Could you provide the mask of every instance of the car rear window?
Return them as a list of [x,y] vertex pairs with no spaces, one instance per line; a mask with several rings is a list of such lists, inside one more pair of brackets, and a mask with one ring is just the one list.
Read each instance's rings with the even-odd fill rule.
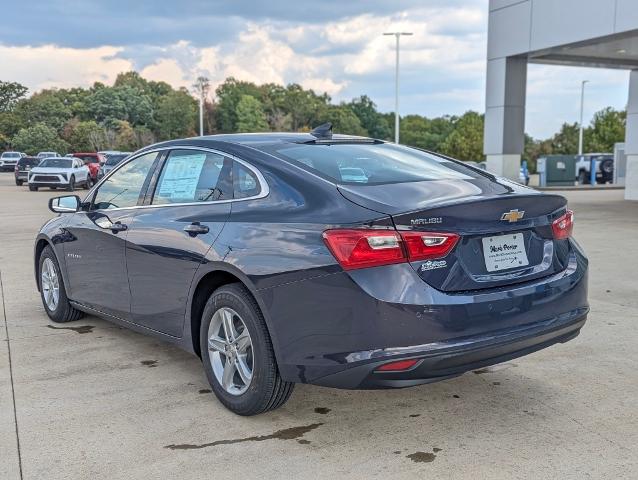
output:
[[6,152],[2,154],[2,158],[19,158],[22,156],[18,153],[14,152]]
[[85,163],[98,163],[99,161],[97,155],[93,156],[94,155],[77,155],[77,154],[73,156],[80,159]]
[[120,162],[128,156],[126,155],[118,155],[110,154],[112,155],[107,155],[107,159],[105,163],[106,165],[110,166],[114,166],[118,164]]
[[41,159],[33,158],[23,158],[18,161],[18,165],[22,167],[23,166],[28,166],[32,167],[36,166],[40,163]]
[[54,158],[43,159],[39,166],[40,167],[45,167],[49,168],[53,167],[56,168],[72,168],[72,159]]
[[379,144],[352,144],[334,143],[332,144],[300,144],[272,147],[270,153],[338,184],[364,184],[372,185],[430,180],[481,178],[480,173],[459,163],[419,150],[387,143]]

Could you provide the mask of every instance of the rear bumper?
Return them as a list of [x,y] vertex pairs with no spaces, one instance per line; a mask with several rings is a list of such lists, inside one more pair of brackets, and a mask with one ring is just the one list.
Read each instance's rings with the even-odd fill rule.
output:
[[[500,335],[495,333],[489,336],[461,339],[455,342],[426,345],[410,348],[411,352],[406,355],[404,349],[384,349],[371,362],[352,367],[338,373],[325,376],[314,380],[314,384],[339,388],[354,389],[399,388],[434,382],[454,377],[469,371],[503,362],[532,353],[558,343],[564,343],[576,337],[586,320],[588,309],[579,309],[552,320],[532,325],[514,332],[508,331]],[[386,363],[401,359],[419,359],[418,363],[409,370],[398,372],[376,372],[377,368]]]
[[[409,265],[400,264],[321,276],[258,291],[264,304],[281,374],[284,380],[342,388],[379,388],[402,387],[445,379],[475,369],[525,355],[577,336],[585,321],[589,309],[587,301],[587,259],[574,241],[567,268],[559,273],[533,281],[486,290],[452,293],[441,292],[424,283]],[[383,363],[417,357],[420,362],[410,370],[398,373],[374,372]]]

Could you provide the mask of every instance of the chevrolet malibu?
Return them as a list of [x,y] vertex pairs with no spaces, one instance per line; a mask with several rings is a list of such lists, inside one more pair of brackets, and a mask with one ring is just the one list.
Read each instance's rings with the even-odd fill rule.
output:
[[143,148],[118,165],[83,197],[67,196],[50,199],[49,208],[60,214],[43,226],[35,242],[36,281],[47,315],[55,322],[73,321],[88,313],[174,343],[199,356],[211,387],[222,404],[240,415],[252,415],[277,408],[287,401],[296,382],[350,389],[406,387],[455,377],[465,372],[525,355],[575,338],[587,319],[587,258],[572,237],[573,215],[560,195],[543,194],[440,155],[367,138],[333,135],[328,125],[309,133],[220,135],[172,141]]

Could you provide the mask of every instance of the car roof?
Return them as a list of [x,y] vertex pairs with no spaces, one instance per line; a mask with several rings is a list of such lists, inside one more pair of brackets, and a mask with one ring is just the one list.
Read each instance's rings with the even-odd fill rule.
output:
[[331,139],[319,139],[309,133],[289,133],[270,132],[266,133],[246,133],[224,134],[211,135],[163,142],[154,146],[167,146],[183,144],[191,144],[196,143],[201,146],[206,143],[217,144],[221,142],[230,144],[243,145],[257,147],[261,145],[270,145],[279,143],[286,144],[296,144],[307,143],[316,141],[331,142],[358,142],[367,141],[371,142],[375,140],[367,137],[337,134],[332,135]]

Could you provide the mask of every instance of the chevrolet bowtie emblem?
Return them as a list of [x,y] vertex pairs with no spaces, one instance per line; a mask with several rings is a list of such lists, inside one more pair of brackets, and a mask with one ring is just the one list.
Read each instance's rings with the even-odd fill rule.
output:
[[525,211],[519,211],[518,209],[514,209],[502,214],[501,219],[503,221],[507,221],[511,223],[512,223],[516,222],[520,220],[524,217]]

